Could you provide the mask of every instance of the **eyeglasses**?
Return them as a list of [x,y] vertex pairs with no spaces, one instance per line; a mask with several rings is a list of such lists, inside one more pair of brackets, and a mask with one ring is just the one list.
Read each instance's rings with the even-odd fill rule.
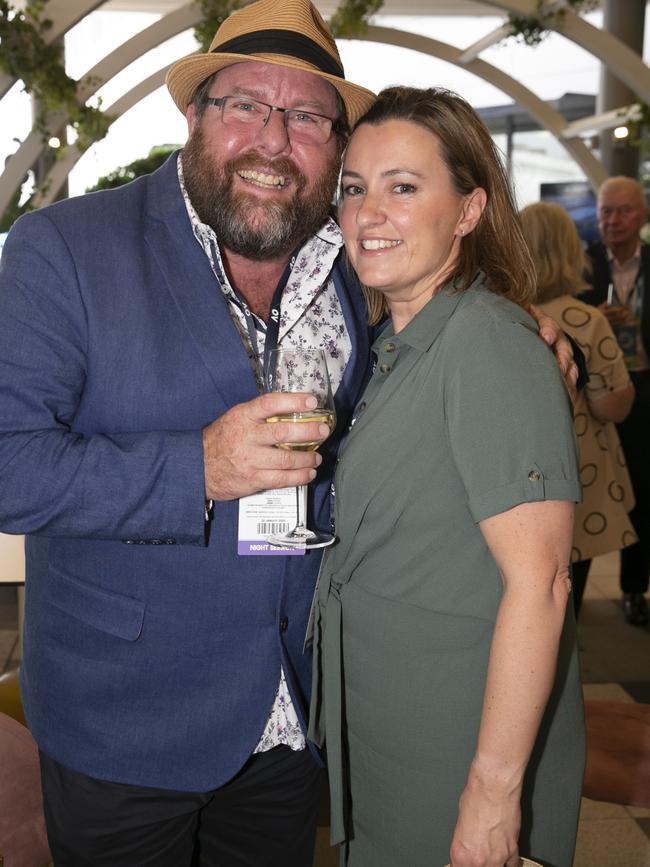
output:
[[326,116],[300,109],[291,109],[270,105],[247,97],[225,96],[220,98],[209,97],[205,98],[205,104],[220,107],[222,111],[222,120],[224,124],[258,131],[267,125],[272,111],[282,112],[287,133],[292,141],[310,144],[323,144],[327,142],[339,122]]
[[639,209],[636,207],[628,205],[622,205],[620,206],[603,206],[599,208],[598,213],[599,218],[604,219],[608,219],[616,215],[625,218],[637,213]]

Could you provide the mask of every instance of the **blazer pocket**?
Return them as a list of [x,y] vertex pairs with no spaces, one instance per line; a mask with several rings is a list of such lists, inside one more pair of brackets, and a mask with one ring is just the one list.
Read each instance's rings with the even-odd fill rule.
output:
[[146,603],[138,599],[101,588],[84,582],[65,574],[54,567],[50,567],[47,596],[50,603],[72,617],[101,631],[128,641],[134,641],[138,639],[142,631]]

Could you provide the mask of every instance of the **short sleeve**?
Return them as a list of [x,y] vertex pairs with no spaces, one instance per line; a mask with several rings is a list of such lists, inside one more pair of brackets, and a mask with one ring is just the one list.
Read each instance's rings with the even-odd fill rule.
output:
[[596,400],[606,394],[626,387],[630,381],[629,375],[623,359],[623,355],[611,327],[603,314],[598,309],[592,309],[592,333],[590,337],[590,348],[588,364],[589,381],[586,388],[588,398]]
[[524,314],[517,311],[512,321],[493,315],[490,309],[479,304],[459,313],[449,335],[454,345],[446,359],[449,368],[445,398],[445,411],[451,451],[467,493],[468,507],[476,522],[508,510],[521,503],[555,499],[578,502],[581,497],[576,443],[570,399],[553,354],[533,328],[523,321]]

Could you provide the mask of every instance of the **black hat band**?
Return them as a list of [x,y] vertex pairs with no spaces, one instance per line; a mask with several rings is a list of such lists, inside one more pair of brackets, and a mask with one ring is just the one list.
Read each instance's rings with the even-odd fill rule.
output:
[[293,31],[270,29],[236,37],[214,48],[211,53],[231,53],[252,55],[266,53],[285,55],[303,60],[311,64],[323,72],[344,79],[344,71],[328,52],[309,38]]

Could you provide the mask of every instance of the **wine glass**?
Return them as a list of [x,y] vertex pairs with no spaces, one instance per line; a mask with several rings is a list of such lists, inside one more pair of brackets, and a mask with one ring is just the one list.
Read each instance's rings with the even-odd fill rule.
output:
[[[325,353],[321,350],[280,349],[271,351],[267,368],[264,372],[266,390],[277,392],[310,393],[319,401],[316,408],[300,412],[278,414],[267,419],[268,423],[286,422],[299,423],[316,422],[326,424],[331,435],[336,425],[336,415],[327,367]],[[307,485],[296,487],[297,521],[296,526],[288,532],[269,536],[266,540],[277,546],[315,548],[328,546],[334,542],[334,536],[309,529],[306,525]],[[311,441],[278,443],[277,447],[289,450],[314,451],[322,444],[325,438]]]

